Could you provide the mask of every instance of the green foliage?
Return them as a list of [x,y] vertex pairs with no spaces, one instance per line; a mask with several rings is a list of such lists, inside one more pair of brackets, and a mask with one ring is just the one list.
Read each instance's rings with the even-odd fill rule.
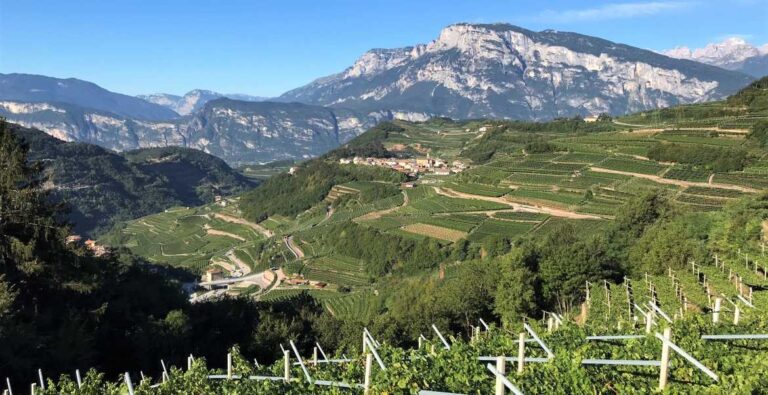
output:
[[676,270],[686,268],[690,261],[700,262],[706,261],[708,254],[706,243],[709,232],[709,224],[705,217],[693,215],[688,215],[675,218],[669,221],[660,222],[650,227],[629,250],[629,258],[636,276],[646,272],[653,274],[662,274],[669,266]]
[[749,140],[753,140],[757,142],[761,147],[765,147],[768,142],[768,121],[762,121],[754,124],[751,128],[749,133],[747,137]]
[[703,166],[714,171],[725,172],[729,171],[742,170],[746,161],[746,151],[739,149],[718,148],[712,147],[677,144],[665,144],[657,144],[648,150],[648,157],[658,161],[682,163]]
[[306,210],[323,200],[334,185],[352,181],[383,181],[392,183],[404,181],[406,177],[400,173],[378,167],[344,166],[321,160],[315,160],[302,165],[293,175],[286,173],[274,176],[255,189],[241,196],[240,206],[246,218],[258,222],[276,214],[292,217]]
[[415,240],[388,233],[383,233],[375,229],[360,225],[353,222],[344,222],[328,226],[322,233],[314,235],[315,240],[321,244],[329,246],[338,253],[364,260],[366,264],[366,272],[373,277],[379,277],[389,272],[394,266],[409,271],[434,267],[447,257],[447,252],[436,240],[432,239]]

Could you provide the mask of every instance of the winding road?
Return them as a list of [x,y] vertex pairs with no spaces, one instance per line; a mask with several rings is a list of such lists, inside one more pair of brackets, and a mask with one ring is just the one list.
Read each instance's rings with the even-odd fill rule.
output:
[[295,244],[295,243],[292,235],[287,236],[283,237],[286,247],[294,254],[297,259],[303,259],[305,255],[304,256],[304,252]]

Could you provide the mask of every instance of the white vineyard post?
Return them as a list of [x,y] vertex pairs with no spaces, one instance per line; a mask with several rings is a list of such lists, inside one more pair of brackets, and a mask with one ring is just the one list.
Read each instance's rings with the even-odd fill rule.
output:
[[129,395],[134,395],[134,390],[132,382],[130,376],[128,372],[127,371],[124,375],[126,384],[128,388],[128,391]]
[[552,332],[553,328],[554,320],[552,316],[550,315],[547,321],[547,330],[550,334]]
[[420,350],[422,347],[423,339],[422,341],[423,337],[421,336],[419,336],[418,341],[418,349]]
[[722,298],[717,297],[719,298],[715,298],[715,303],[713,317],[713,323],[718,323],[719,321],[719,316],[721,307],[722,299]]
[[229,353],[227,355],[227,379],[232,379],[232,355],[233,354]]
[[495,389],[495,395],[504,395],[505,390],[505,386],[501,377],[505,375],[506,371],[506,360],[503,356],[499,356],[496,360],[496,369],[499,374],[498,374],[496,378]]
[[13,393],[10,381],[8,377],[6,377],[6,383],[8,395],[13,395]]
[[38,376],[40,385],[40,389],[43,391],[45,391],[45,384],[42,371],[41,369],[38,369]]
[[166,366],[163,360],[161,358],[161,364],[163,372],[162,373],[162,382],[165,383],[168,379],[169,378]]
[[36,383],[32,383],[30,387],[30,393],[31,395],[35,395],[36,393],[36,388],[37,384]]
[[362,339],[362,344],[363,342],[362,349],[363,353],[366,353],[367,349],[367,340],[365,332],[363,330]]
[[668,377],[669,357],[669,353],[670,349],[669,342],[671,339],[671,328],[665,328],[663,336],[666,341],[663,341],[662,349],[661,362],[660,376],[659,383],[659,389],[662,390],[666,387]]
[[740,317],[740,309],[737,304],[734,309],[734,319],[733,321],[734,325],[738,325]]
[[522,373],[524,369],[525,359],[525,345],[526,333],[522,331],[519,335],[518,353],[518,357],[517,372]]
[[372,354],[368,353],[367,355],[366,353],[365,364],[364,387],[364,394],[367,395],[370,393],[371,378],[373,358]]
[[313,366],[317,366],[318,362],[318,352],[317,347],[314,347],[313,351],[313,355],[312,360]]
[[650,333],[653,323],[653,316],[650,311],[645,316],[646,329],[646,333]]
[[76,378],[76,382],[79,390],[82,386],[82,382],[81,375],[79,369],[76,369],[75,374]]
[[284,359],[284,372],[283,379],[286,383],[290,381],[290,373],[291,369],[290,358],[290,354],[288,350],[284,350],[283,352],[284,356],[283,361]]

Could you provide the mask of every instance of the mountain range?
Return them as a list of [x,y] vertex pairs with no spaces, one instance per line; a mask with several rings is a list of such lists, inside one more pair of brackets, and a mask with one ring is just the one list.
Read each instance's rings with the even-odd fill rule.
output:
[[285,93],[280,99],[299,101],[319,105],[350,108],[363,111],[386,108],[392,111],[459,118],[511,118],[540,120],[577,115],[595,115],[603,112],[618,114],[674,105],[720,99],[746,85],[752,78],[746,75],[699,63],[675,59],[649,51],[581,34],[548,30],[536,32],[505,24],[456,24],[444,28],[437,39],[428,44],[396,49],[378,49],[369,51],[343,72],[316,80],[308,85]]
[[399,119],[421,121],[437,116],[456,118],[497,118],[539,120],[604,113],[618,114],[722,98],[748,84],[753,78],[746,74],[686,59],[680,59],[586,35],[548,30],[537,32],[506,24],[456,24],[444,28],[433,42],[403,48],[370,50],[343,72],[322,78],[266,102],[258,97],[194,90],[182,96],[158,94],[133,97],[111,92],[85,81],[21,74],[0,74],[0,115],[23,126],[38,128],[62,140],[87,142],[117,151],[149,147],[176,146],[196,148],[218,156],[232,164],[314,157],[347,141],[381,120]]
[[199,110],[209,101],[220,98],[228,98],[236,100],[257,102],[267,100],[269,98],[253,96],[245,94],[223,94],[208,90],[197,89],[188,92],[182,96],[164,93],[161,93],[136,96],[139,98],[147,101],[170,109],[180,115],[189,115]]
[[759,78],[768,74],[768,43],[758,47],[752,45],[742,38],[736,37],[730,37],[718,43],[711,43],[702,48],[693,49],[683,46],[664,51],[663,54],[674,58],[693,60],[731,70],[743,72]]

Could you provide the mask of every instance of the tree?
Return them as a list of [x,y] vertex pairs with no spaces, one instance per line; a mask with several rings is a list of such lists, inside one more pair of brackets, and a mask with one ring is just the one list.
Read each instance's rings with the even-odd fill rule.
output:
[[498,276],[498,281],[495,294],[494,312],[499,315],[505,325],[520,323],[520,317],[531,316],[538,311],[537,294],[537,287],[538,279],[536,275],[528,266],[531,252],[517,247],[509,254],[499,259],[497,264]]

